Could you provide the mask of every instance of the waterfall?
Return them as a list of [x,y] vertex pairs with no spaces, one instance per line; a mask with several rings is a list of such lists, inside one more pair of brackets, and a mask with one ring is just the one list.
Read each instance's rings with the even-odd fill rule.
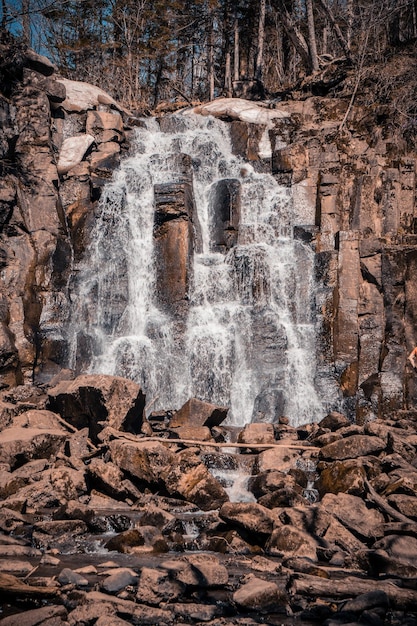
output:
[[[191,396],[230,407],[228,420],[231,425],[241,426],[252,421],[275,422],[280,415],[288,416],[293,426],[322,418],[324,409],[315,387],[316,365],[314,288],[313,273],[314,254],[311,249],[293,238],[293,204],[291,188],[280,185],[271,174],[255,172],[251,166],[232,153],[227,122],[190,114],[172,116],[162,132],[156,120],[148,120],[137,131],[132,156],[125,160],[103,191],[88,253],[80,267],[73,289],[73,315],[70,321],[72,337],[72,367],[93,372],[125,376],[138,382],[154,403],[152,408],[177,409]],[[181,320],[159,305],[154,236],[155,220],[155,185],[180,182],[191,179],[199,233],[196,237],[186,312]],[[219,246],[219,219],[225,192],[240,214],[238,223],[226,233],[231,240]]]

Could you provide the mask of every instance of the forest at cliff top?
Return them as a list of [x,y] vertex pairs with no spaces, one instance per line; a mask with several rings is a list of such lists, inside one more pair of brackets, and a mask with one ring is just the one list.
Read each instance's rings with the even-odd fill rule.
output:
[[291,97],[301,98],[311,95],[337,95],[370,106],[378,105],[378,117],[386,116],[401,134],[412,139],[417,125],[417,100],[415,70],[417,31],[417,0],[232,0],[73,0],[1,0],[0,29],[16,36],[22,43],[49,57],[65,77],[97,84],[133,110],[143,113],[168,103],[206,100],[225,95],[273,99]]

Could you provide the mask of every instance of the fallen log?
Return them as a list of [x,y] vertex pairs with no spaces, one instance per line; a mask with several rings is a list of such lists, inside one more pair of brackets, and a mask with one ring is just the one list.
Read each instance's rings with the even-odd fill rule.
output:
[[290,580],[288,586],[288,590],[291,595],[301,595],[316,598],[320,597],[335,600],[349,599],[368,592],[377,590],[385,592],[388,596],[393,607],[400,609],[414,609],[417,605],[417,591],[399,587],[392,580],[384,580],[364,579],[356,577],[347,577],[339,580],[334,578],[330,580],[307,574],[295,574]]
[[0,596],[5,596],[9,595],[14,596],[31,597],[35,597],[39,598],[56,596],[59,592],[58,590],[45,587],[32,586],[24,583],[16,577],[10,574],[0,573]]

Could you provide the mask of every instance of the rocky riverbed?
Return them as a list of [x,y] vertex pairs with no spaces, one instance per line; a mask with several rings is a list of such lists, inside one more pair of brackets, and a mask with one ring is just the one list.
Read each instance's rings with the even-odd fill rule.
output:
[[[21,386],[2,392],[0,408],[0,588],[2,625],[69,624],[222,624],[415,624],[417,620],[417,455],[416,414],[399,411],[390,418],[353,425],[343,414],[331,413],[319,423],[292,428],[284,417],[276,424],[250,424],[238,433],[223,425],[228,410],[193,399],[176,412],[154,412],[145,418],[146,398],[137,385],[126,379],[101,375],[84,375],[72,380],[61,380],[48,387]],[[248,477],[237,490],[237,477]]]

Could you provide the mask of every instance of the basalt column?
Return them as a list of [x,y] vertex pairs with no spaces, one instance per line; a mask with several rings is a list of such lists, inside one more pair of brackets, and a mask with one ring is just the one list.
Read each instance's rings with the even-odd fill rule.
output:
[[192,186],[190,181],[159,184],[154,186],[155,205],[154,248],[156,275],[156,298],[158,306],[182,325],[185,320],[188,308],[190,283],[192,276],[192,254],[199,244],[199,231],[194,209],[194,203]]

